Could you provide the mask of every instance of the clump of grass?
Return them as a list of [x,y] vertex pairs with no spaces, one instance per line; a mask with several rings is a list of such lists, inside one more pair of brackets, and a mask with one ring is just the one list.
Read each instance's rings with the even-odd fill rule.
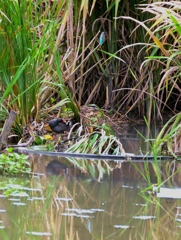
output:
[[153,150],[158,152],[158,154],[168,155],[170,154],[177,158],[176,154],[177,155],[181,153],[180,138],[181,140],[181,126],[180,122],[181,118],[181,114],[179,112],[178,114],[174,116],[170,119],[166,123],[163,127],[159,134],[155,140],[153,144]]
[[103,128],[99,131],[93,131],[95,132],[85,134],[77,140],[77,142],[70,147],[68,149],[66,152],[80,153],[99,154],[106,154],[119,155],[123,155],[126,153],[125,152],[119,139],[114,135],[108,135],[106,131]]

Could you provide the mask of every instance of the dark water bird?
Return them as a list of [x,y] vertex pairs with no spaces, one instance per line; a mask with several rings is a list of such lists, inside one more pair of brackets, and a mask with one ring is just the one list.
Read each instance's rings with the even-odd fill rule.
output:
[[49,121],[49,125],[53,132],[58,133],[62,133],[66,131],[69,131],[72,124],[71,121],[66,121],[61,118],[57,118],[59,119],[53,119]]

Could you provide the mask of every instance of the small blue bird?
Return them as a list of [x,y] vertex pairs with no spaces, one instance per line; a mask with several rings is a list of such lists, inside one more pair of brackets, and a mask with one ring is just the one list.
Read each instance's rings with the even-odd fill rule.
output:
[[105,33],[103,32],[101,32],[101,34],[99,38],[99,44],[102,45],[104,43],[105,39]]

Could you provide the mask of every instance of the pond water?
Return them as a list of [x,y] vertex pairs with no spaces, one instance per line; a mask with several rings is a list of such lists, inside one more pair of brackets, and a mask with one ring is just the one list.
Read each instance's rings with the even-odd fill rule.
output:
[[[78,169],[70,163],[74,159],[67,159],[63,157],[56,158],[40,155],[29,155],[33,165],[34,173],[30,176],[24,176],[16,178],[12,178],[1,176],[1,181],[0,210],[0,239],[11,239],[16,240],[23,239],[84,240],[127,239],[161,239],[181,239],[181,196],[177,193],[181,193],[181,184],[180,163],[167,161],[160,163],[160,168],[162,171],[162,180],[165,181],[165,185],[161,187],[160,193],[153,194],[151,189],[145,190],[148,186],[148,178],[151,183],[156,183],[155,166],[153,162],[137,162],[131,163],[126,161],[118,162],[112,161],[112,166],[114,169],[110,174],[98,175],[93,176]],[[92,160],[87,160],[90,164]],[[7,187],[4,190],[3,185]],[[176,195],[173,193],[176,189]],[[168,177],[173,173],[171,178]]]

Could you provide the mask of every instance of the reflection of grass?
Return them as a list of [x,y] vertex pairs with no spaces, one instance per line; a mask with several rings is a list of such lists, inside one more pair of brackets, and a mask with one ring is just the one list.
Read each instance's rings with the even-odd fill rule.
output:
[[[144,194],[143,197],[147,202],[147,206],[143,212],[142,215],[152,216],[156,217],[154,219],[149,221],[145,221],[145,225],[144,224],[140,222],[140,227],[142,235],[145,231],[145,226],[146,224],[147,226],[148,232],[144,235],[141,236],[144,239],[180,239],[179,230],[178,231],[179,224],[176,220],[176,207],[178,206],[179,202],[174,200],[172,200],[172,204],[169,203],[171,202],[164,199],[160,199],[150,195],[149,196]],[[140,238],[140,233],[138,235]]]
[[[147,137],[142,135],[141,133],[137,131],[141,137],[145,140],[145,144],[147,144],[147,147],[148,151],[146,155],[145,156],[151,154],[149,155],[153,155],[153,159],[152,166],[154,170],[157,177],[157,183],[160,184],[161,184],[161,173],[158,162],[159,162],[158,156],[158,149],[154,147],[154,141],[146,138],[149,137],[151,132],[150,130],[150,126],[145,117],[145,121],[147,128],[148,135]],[[150,175],[149,163],[145,161],[144,164],[144,170],[139,169],[136,164],[132,163],[134,165],[137,170],[141,175],[147,182],[150,188],[151,184]],[[142,157],[144,158],[144,156]]]
[[[75,219],[76,218],[73,213],[65,217],[64,215],[67,211],[67,209],[81,209],[75,200],[76,199],[72,195],[68,189],[66,185],[67,185],[66,179],[57,177],[55,177],[49,181],[49,184],[45,191],[42,192],[44,197],[45,196],[46,196],[46,200],[44,201],[44,205],[42,211],[42,219],[45,219],[50,232],[52,233],[52,239],[65,239],[69,240],[73,239],[77,240],[81,239],[79,237],[79,233],[74,231]],[[80,224],[82,225],[86,225],[86,221],[83,217],[81,218],[80,216]],[[70,213],[72,213],[71,210]]]
[[104,174],[110,174],[111,170],[112,172],[112,166],[111,168],[110,162],[108,162],[105,160],[98,160],[98,161],[94,159],[92,160],[85,159],[71,158],[67,158],[71,163],[83,172],[90,174],[92,178],[93,177],[95,180],[96,178],[100,181],[103,178]]
[[[179,232],[178,225],[175,221],[176,215],[179,210],[175,208],[179,206],[179,202],[175,201],[170,202],[163,199],[158,199],[151,195],[143,194],[140,196],[138,187],[132,187],[131,183],[126,186],[124,181],[112,181],[112,178],[106,179],[102,179],[101,183],[88,179],[80,180],[75,177],[65,176],[63,177],[41,178],[32,179],[30,185],[32,190],[27,192],[31,201],[21,197],[21,201],[27,205],[23,207],[12,207],[11,201],[6,201],[6,213],[11,221],[8,229],[1,229],[1,238],[8,239],[37,239],[38,237],[32,234],[26,234],[26,232],[36,232],[40,234],[51,234],[50,239],[55,240],[63,239],[68,240],[93,239],[91,240],[110,239],[139,239],[144,239],[148,240],[157,239],[174,239],[179,240]],[[122,229],[118,227],[126,225],[130,227],[127,229]],[[42,238],[48,238],[48,236],[42,236]],[[39,188],[39,192],[34,190]],[[83,217],[88,214],[88,218]]]
[[15,194],[21,196],[23,194],[25,194],[26,197],[26,188],[22,186],[26,186],[30,181],[29,179],[21,178],[10,178],[6,179],[5,177],[3,178],[2,176],[1,180],[0,187],[1,193],[2,191],[5,196],[10,196],[11,194]]

